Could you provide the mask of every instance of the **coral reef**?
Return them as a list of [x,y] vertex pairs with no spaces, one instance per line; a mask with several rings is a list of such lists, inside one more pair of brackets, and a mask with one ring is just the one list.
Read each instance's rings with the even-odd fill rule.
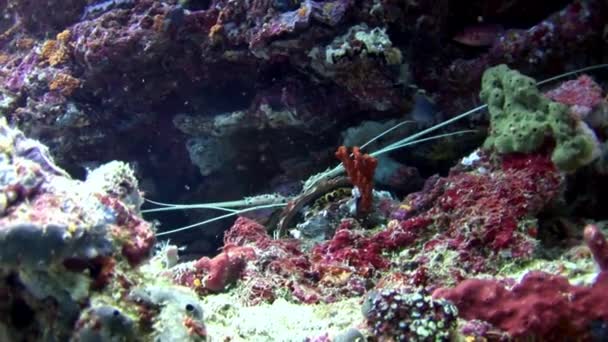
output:
[[[601,0],[534,2],[521,0],[471,1],[465,6],[454,1],[320,0],[85,0],[47,1],[11,0],[0,2],[0,259],[0,340],[105,341],[352,341],[359,340],[416,341],[539,339],[608,340],[606,212],[602,211],[608,172],[608,103],[604,64],[544,81],[562,72],[606,62],[608,6]],[[478,115],[456,114],[480,104]]]
[[[304,302],[332,301],[338,298],[364,292],[365,279],[379,278],[382,272],[390,268],[391,261],[385,254],[406,247],[412,263],[418,265],[403,274],[407,284],[434,287],[441,284],[450,284],[470,275],[495,271],[513,260],[530,260],[539,245],[536,240],[538,228],[535,215],[562,195],[563,178],[546,157],[537,155],[510,155],[491,162],[486,156],[478,160],[467,170],[460,165],[445,179],[431,179],[422,191],[407,196],[402,205],[389,201],[387,205],[394,208],[393,217],[385,229],[378,231],[366,229],[353,219],[342,219],[326,241],[318,242],[308,248],[304,235],[297,241],[272,240],[262,225],[240,217],[224,237],[224,251],[213,259],[203,258],[188,272],[179,269],[177,278],[183,284],[200,288],[205,277],[218,278],[221,287],[210,289],[216,291],[225,287],[227,279],[234,278],[234,272],[248,279],[248,298],[255,302],[275,299],[277,290],[287,287],[293,296]],[[450,258],[455,264],[446,269],[432,266],[437,258]],[[348,197],[337,200],[347,206]],[[337,211],[341,217],[348,215],[348,211]],[[240,263],[248,260],[246,268]],[[216,266],[221,272],[213,271]],[[397,259],[391,262],[403,263]]]
[[[242,215],[226,233],[219,253],[189,261],[180,260],[181,249],[164,241],[154,250],[155,229],[139,216],[144,201],[135,172],[127,163],[113,161],[88,171],[85,181],[74,180],[54,162],[47,147],[2,122],[0,133],[1,161],[0,295],[7,300],[0,307],[0,334],[11,339],[21,338],[183,340],[237,337],[257,341],[287,337],[313,341],[337,341],[358,338],[405,340],[448,340],[452,338],[556,338],[560,336],[587,338],[601,334],[606,318],[604,298],[608,248],[599,223],[570,238],[574,242],[549,247],[543,237],[549,234],[540,217],[562,205],[569,178],[552,160],[551,144],[524,151],[476,150],[442,176],[430,176],[420,190],[409,194],[401,201],[372,187],[374,167],[366,169],[367,156],[355,150],[351,157],[345,146],[337,150],[353,183],[345,177],[322,181],[294,197],[260,196],[242,201],[250,205],[288,201],[284,210],[264,225]],[[353,208],[362,195],[348,188],[353,185],[367,191],[368,211],[362,216]],[[534,89],[527,100],[547,101]],[[28,321],[24,329],[16,329],[23,318]],[[570,89],[571,84],[563,84],[555,89]],[[601,271],[596,276],[593,259]],[[515,80],[528,78],[514,73]],[[592,102],[592,111],[601,104]]]

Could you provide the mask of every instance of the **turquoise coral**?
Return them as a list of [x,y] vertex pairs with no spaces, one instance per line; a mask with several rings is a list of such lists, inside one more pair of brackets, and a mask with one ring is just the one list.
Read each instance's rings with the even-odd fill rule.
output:
[[550,136],[554,141],[555,147],[551,156],[553,163],[563,171],[572,171],[589,163],[594,158],[595,142],[591,134],[582,128],[583,123],[578,121],[570,115],[568,106],[549,100],[538,90],[535,80],[503,65],[498,66],[487,69],[483,76],[480,97],[487,104],[491,117],[491,126],[489,135],[485,143],[485,148],[492,148],[499,153],[503,154],[512,153],[531,153],[540,149]]

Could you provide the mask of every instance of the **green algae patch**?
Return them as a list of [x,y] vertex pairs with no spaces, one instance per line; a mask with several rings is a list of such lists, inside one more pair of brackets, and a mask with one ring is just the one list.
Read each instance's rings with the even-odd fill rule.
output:
[[487,69],[483,76],[480,97],[488,106],[491,118],[491,125],[489,135],[484,143],[484,147],[493,149],[502,154],[513,153],[531,153],[540,149],[550,137],[554,141],[555,147],[551,156],[553,163],[563,171],[572,171],[588,163],[594,159],[595,142],[591,134],[584,128],[583,124],[570,115],[568,106],[549,100],[539,91],[535,80],[503,65]]

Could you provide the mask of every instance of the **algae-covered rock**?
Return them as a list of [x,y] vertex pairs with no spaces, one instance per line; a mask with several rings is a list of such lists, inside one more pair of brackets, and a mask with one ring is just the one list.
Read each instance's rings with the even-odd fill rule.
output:
[[84,311],[76,327],[73,340],[85,342],[108,341],[125,341],[134,340],[136,335],[134,322],[117,307],[106,305],[101,305],[90,308]]
[[486,70],[482,80],[482,89],[480,97],[488,106],[491,117],[491,127],[489,135],[485,143],[485,148],[493,148],[499,153],[530,153],[536,151],[550,138],[556,143],[551,157],[556,166],[565,171],[572,171],[591,162],[594,158],[597,144],[592,132],[585,128],[585,124],[579,121],[570,115],[568,106],[549,100],[538,90],[535,80],[509,68],[505,65],[500,65]]

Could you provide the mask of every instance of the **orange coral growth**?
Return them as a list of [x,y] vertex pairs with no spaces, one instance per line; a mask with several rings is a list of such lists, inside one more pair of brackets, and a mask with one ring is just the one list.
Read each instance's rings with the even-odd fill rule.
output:
[[4,64],[8,62],[10,58],[10,56],[6,54],[2,53],[0,53],[0,64]]
[[58,42],[55,40],[46,40],[43,44],[41,48],[41,57],[46,60],[50,59],[50,57],[54,54],[58,47]]
[[53,91],[59,91],[62,95],[66,96],[70,96],[80,85],[80,80],[68,74],[62,73],[58,73],[55,77],[49,84],[49,89]]
[[152,27],[154,31],[159,32],[163,32],[164,30],[164,22],[166,17],[165,14],[158,14],[153,17],[153,25]]
[[352,184],[358,188],[361,194],[359,204],[357,209],[359,214],[369,213],[371,211],[373,195],[373,179],[376,167],[377,167],[377,159],[367,154],[361,154],[359,147],[353,147],[352,152],[352,157],[345,146],[340,146],[335,154],[338,159],[342,161],[343,165]]
[[304,17],[308,14],[309,8],[307,6],[303,5],[297,11],[298,16],[303,17]]
[[222,25],[218,23],[215,23],[210,29],[210,31],[208,35],[210,39],[211,39],[215,42],[218,42],[222,37],[221,35],[224,29]]
[[65,62],[69,59],[69,52],[67,47],[56,40],[48,40],[43,43],[41,50],[41,57],[46,61],[52,66],[56,66]]
[[21,38],[15,41],[15,47],[20,50],[31,50],[35,43],[35,40],[31,38]]
[[61,32],[56,35],[56,40],[62,43],[63,44],[67,44],[71,36],[71,32],[67,29]]
[[56,40],[48,40],[44,42],[41,48],[41,55],[42,59],[48,62],[50,66],[55,66],[63,63],[67,61],[70,57],[70,50],[68,44],[68,42],[71,36],[71,32],[68,30],[64,30],[56,35]]

